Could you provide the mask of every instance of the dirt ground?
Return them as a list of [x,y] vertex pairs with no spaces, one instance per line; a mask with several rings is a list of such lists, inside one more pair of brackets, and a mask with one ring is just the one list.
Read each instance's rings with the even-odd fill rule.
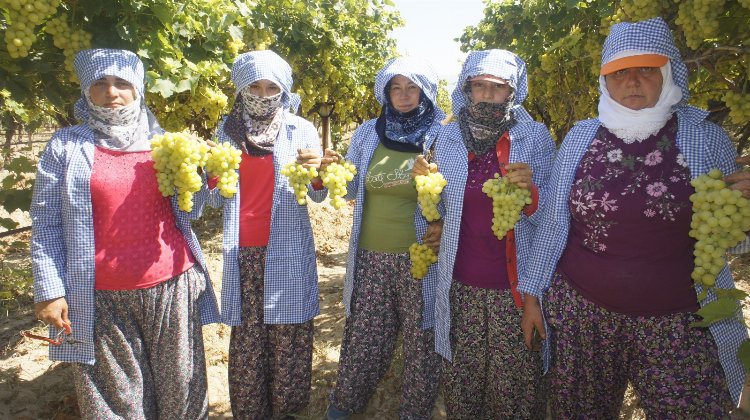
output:
[[[37,341],[21,337],[19,331],[33,330],[40,334],[45,334],[43,325],[35,320],[30,302],[0,315],[0,418],[17,420],[48,419],[66,420],[79,418],[69,365],[50,362],[47,357],[47,347]],[[338,357],[345,318],[341,301],[351,219],[351,206],[335,212],[329,204],[312,204],[310,208],[317,246],[321,313],[315,320],[315,333],[311,403],[307,409],[297,415],[298,419],[322,419],[325,411],[328,394],[335,382]],[[232,418],[228,397],[227,376],[228,345],[230,330],[228,326],[215,324],[204,327],[204,333],[209,385],[210,419]],[[355,419],[397,419],[400,390],[401,354],[397,352],[391,367],[372,399],[365,413],[358,415]],[[217,295],[220,289],[221,251],[221,228],[218,212],[210,212],[195,226],[206,256]],[[733,258],[732,266],[742,288],[747,289],[750,276],[750,257]],[[632,391],[628,390],[620,419],[641,419],[645,418]],[[445,419],[444,404],[439,400],[433,412],[433,419]],[[749,315],[745,301],[745,317]]]

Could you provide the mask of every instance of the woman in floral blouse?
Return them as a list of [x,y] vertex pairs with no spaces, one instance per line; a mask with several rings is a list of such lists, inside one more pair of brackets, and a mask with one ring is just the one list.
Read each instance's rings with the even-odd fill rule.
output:
[[[636,23],[615,24],[603,47],[600,86],[599,117],[578,123],[565,138],[558,153],[532,248],[530,268],[519,281],[519,291],[526,294],[522,324],[528,346],[535,329],[545,336],[544,319],[554,355],[550,381],[551,406],[554,417],[617,418],[628,381],[633,385],[648,418],[724,418],[738,400],[745,374],[736,356],[738,345],[748,336],[739,318],[715,324],[709,329],[692,327],[699,304],[692,280],[694,240],[689,237],[692,212],[689,197],[694,191],[689,180],[717,167],[727,174],[737,170],[733,145],[724,130],[706,120],[707,112],[688,105],[687,71],[665,23],[658,18]],[[716,281],[720,289],[734,285],[726,266]]]

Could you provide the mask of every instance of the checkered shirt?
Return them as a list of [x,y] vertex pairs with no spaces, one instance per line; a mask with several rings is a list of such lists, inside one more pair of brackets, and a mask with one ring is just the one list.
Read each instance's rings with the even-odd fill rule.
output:
[[234,61],[231,72],[231,79],[236,88],[235,95],[252,83],[258,80],[264,79],[269,80],[277,84],[282,89],[282,103],[284,108],[290,108],[293,113],[297,112],[300,102],[300,96],[291,92],[293,83],[291,67],[286,61],[273,51],[267,50],[261,50],[244,53],[239,55]]
[[[95,135],[87,125],[79,125],[58,130],[48,142],[39,162],[30,211],[32,222],[31,252],[35,303],[65,296],[69,309],[69,315],[73,328],[73,337],[83,343],[50,346],[50,358],[55,360],[93,364],[95,360],[94,351],[95,289],[95,251],[90,182],[95,146]],[[197,208],[188,214],[178,209],[175,196],[171,202],[175,220],[199,266],[204,273],[208,273],[198,241],[190,226],[190,219],[197,217]],[[211,283],[207,280],[207,288],[199,302],[201,321],[205,324],[219,321],[219,314]],[[50,337],[54,337],[59,331],[51,326]],[[199,197],[207,194],[205,187],[195,195]]]
[[[521,104],[528,94],[526,69],[524,61],[511,52],[503,50],[489,50],[471,52],[465,62],[453,95],[453,112],[457,115],[469,102],[462,88],[467,79],[478,75],[487,74],[507,80],[516,92],[513,109],[517,124],[510,129],[510,151],[509,162],[526,162],[532,167],[533,180],[539,191],[540,200],[546,193],[548,180],[555,153],[555,145],[547,128],[542,124],[535,122]],[[464,195],[468,173],[468,154],[458,123],[450,123],[442,129],[436,142],[436,160],[439,170],[448,182],[440,198],[445,210],[444,223],[438,265],[438,278],[435,308],[435,352],[452,361],[452,351],[450,341],[451,318],[450,291],[453,281],[453,274],[459,239]],[[519,278],[527,270],[534,225],[538,212],[530,217],[523,214],[514,228]]]
[[[287,178],[279,173],[283,165],[296,160],[298,148],[316,149],[322,155],[318,133],[314,126],[304,119],[285,111],[284,120],[274,145],[273,162],[275,175],[269,240],[267,248],[264,275],[264,323],[269,324],[289,324],[307,322],[320,312],[318,294],[315,246],[307,206],[299,205]],[[238,191],[232,198],[226,199],[218,195],[218,189],[214,189],[209,196],[209,204],[215,207],[223,207],[223,274],[221,290],[221,321],[232,326],[240,325],[242,320],[241,289],[239,258],[239,224],[241,187]],[[218,142],[230,142],[234,147],[241,148],[224,131],[222,121],[217,130]],[[308,195],[316,202],[322,202],[327,193],[327,189],[316,191],[308,185]]]

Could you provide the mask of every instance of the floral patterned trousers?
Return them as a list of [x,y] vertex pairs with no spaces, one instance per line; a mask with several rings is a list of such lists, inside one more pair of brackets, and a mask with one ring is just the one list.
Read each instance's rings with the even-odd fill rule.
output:
[[84,419],[206,419],[208,414],[207,382],[202,330],[198,301],[205,289],[206,279],[198,268],[193,267],[179,276],[147,289],[127,290],[96,290],[95,295],[96,309],[95,332],[95,365],[74,364],[73,374],[81,414]]
[[523,333],[520,326],[521,312],[516,306],[510,290],[497,290],[480,288],[454,282],[451,288],[451,338],[453,357],[451,362],[444,360],[443,369],[443,389],[448,419],[521,419],[544,418],[546,414],[546,403],[542,381],[542,362],[539,352],[530,350],[524,345]]
[[403,333],[403,350],[404,366],[400,412],[400,419],[429,419],[437,396],[440,373],[440,356],[434,352],[434,334],[432,329],[422,330],[423,299],[421,282],[411,277],[408,253],[391,254],[359,250],[357,257],[357,266],[351,305],[351,314],[346,321],[339,363],[337,384],[331,395],[331,404],[338,409],[353,412],[363,412],[390,364],[400,329]]
[[242,306],[242,324],[232,328],[230,340],[228,369],[230,401],[234,418],[263,420],[282,418],[306,407],[309,402],[312,372],[313,320],[298,324],[264,324],[264,274],[266,247],[244,247],[240,249],[239,261],[240,265]]
[[656,419],[669,418],[727,418],[732,405],[723,370],[719,362],[716,344],[707,328],[690,327],[690,323],[700,318],[691,312],[663,316],[637,317],[611,312],[585,299],[557,273],[546,297],[545,311],[548,323],[553,333],[555,359],[550,378],[551,407],[554,418],[569,418],[614,419],[618,418],[628,380],[632,383],[647,417]]

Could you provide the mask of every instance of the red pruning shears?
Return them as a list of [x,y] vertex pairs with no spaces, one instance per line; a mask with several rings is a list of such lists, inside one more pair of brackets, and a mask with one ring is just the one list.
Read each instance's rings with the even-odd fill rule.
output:
[[47,337],[34,334],[29,331],[24,331],[20,334],[28,338],[40,340],[47,342],[51,345],[58,346],[64,343],[71,344],[77,344],[82,342],[77,340],[72,337],[72,329],[71,324],[65,323],[63,327],[54,339]]

